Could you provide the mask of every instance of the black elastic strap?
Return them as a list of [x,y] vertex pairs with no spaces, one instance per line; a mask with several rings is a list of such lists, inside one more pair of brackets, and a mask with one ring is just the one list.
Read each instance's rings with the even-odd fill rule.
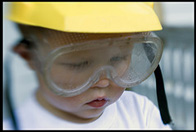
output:
[[160,111],[161,117],[164,124],[168,124],[171,123],[172,120],[171,119],[168,108],[166,96],[165,92],[164,87],[163,79],[161,71],[159,64],[154,73],[155,74],[156,82],[156,88],[157,96],[158,104]]

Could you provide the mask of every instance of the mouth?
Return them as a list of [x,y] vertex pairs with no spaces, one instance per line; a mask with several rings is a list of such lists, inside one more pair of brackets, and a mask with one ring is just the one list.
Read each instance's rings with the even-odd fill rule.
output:
[[88,105],[95,108],[99,108],[104,106],[109,100],[106,98],[98,98],[92,101],[87,103],[87,105]]

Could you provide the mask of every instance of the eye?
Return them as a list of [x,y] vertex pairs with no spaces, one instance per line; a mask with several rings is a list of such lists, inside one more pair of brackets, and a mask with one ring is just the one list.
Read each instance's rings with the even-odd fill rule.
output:
[[79,62],[75,63],[76,62],[72,63],[60,63],[63,65],[67,67],[67,68],[74,69],[82,69],[87,68],[90,64],[90,62],[88,61],[81,61],[83,62]]
[[111,62],[115,62],[119,61],[126,60],[126,57],[128,56],[115,56],[110,59]]
[[74,63],[68,64],[72,67],[73,67],[77,68],[86,66],[90,63],[87,61],[83,61],[83,62],[78,63]]
[[115,56],[110,59],[110,63],[115,64],[119,63],[128,59],[127,58],[128,55],[123,55],[125,56]]

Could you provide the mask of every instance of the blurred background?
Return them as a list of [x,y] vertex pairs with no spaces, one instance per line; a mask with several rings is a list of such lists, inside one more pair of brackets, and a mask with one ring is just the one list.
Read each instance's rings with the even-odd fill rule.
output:
[[[170,114],[174,124],[173,129],[176,130],[194,130],[194,2],[157,2],[154,7],[157,14],[161,21],[164,30],[155,32],[164,42],[164,49],[162,58],[160,64],[162,70],[165,86],[165,88]],[[12,90],[11,93],[13,104],[15,108],[19,107],[31,94],[37,87],[35,75],[32,70],[28,68],[25,62],[18,56],[11,52],[13,46],[21,37],[13,23],[5,19],[4,16],[9,8],[9,2],[3,2],[3,119],[9,118],[10,116],[7,105],[7,101],[5,98],[5,89],[9,84]],[[154,73],[149,78],[139,85],[130,89],[138,93],[146,96],[154,102],[154,104],[158,106],[157,103],[156,91]],[[9,61],[9,67],[5,64]],[[8,67],[11,70],[7,71]]]
[[[163,40],[164,44],[164,49],[162,57],[160,64],[162,71],[167,99],[170,114],[174,124],[173,129],[178,130],[194,130],[194,2],[159,2],[155,4],[155,10],[157,14],[161,21],[164,30],[155,33]],[[145,95],[150,99],[158,106],[157,102],[156,91],[156,86],[154,74],[141,84],[131,89],[132,90],[138,93]]]

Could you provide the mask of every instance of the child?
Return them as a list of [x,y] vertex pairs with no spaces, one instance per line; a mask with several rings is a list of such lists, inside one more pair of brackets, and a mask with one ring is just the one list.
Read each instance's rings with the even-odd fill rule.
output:
[[[24,38],[18,45],[14,47],[14,51],[19,54],[36,73],[39,83],[39,87],[31,98],[23,106],[16,110],[17,116],[17,127],[22,130],[40,129],[53,130],[107,130],[116,129],[120,130],[143,129],[172,129],[167,125],[163,124],[159,111],[155,105],[145,97],[129,91],[124,91],[128,87],[132,87],[146,79],[156,68],[160,60],[163,47],[161,41],[152,31],[161,30],[162,28],[153,10],[153,3],[131,2],[127,3],[97,2],[64,2],[60,3],[46,2],[42,3],[24,2],[17,2],[12,5],[12,10],[9,19],[16,22]],[[5,125],[4,129],[7,129]]]

